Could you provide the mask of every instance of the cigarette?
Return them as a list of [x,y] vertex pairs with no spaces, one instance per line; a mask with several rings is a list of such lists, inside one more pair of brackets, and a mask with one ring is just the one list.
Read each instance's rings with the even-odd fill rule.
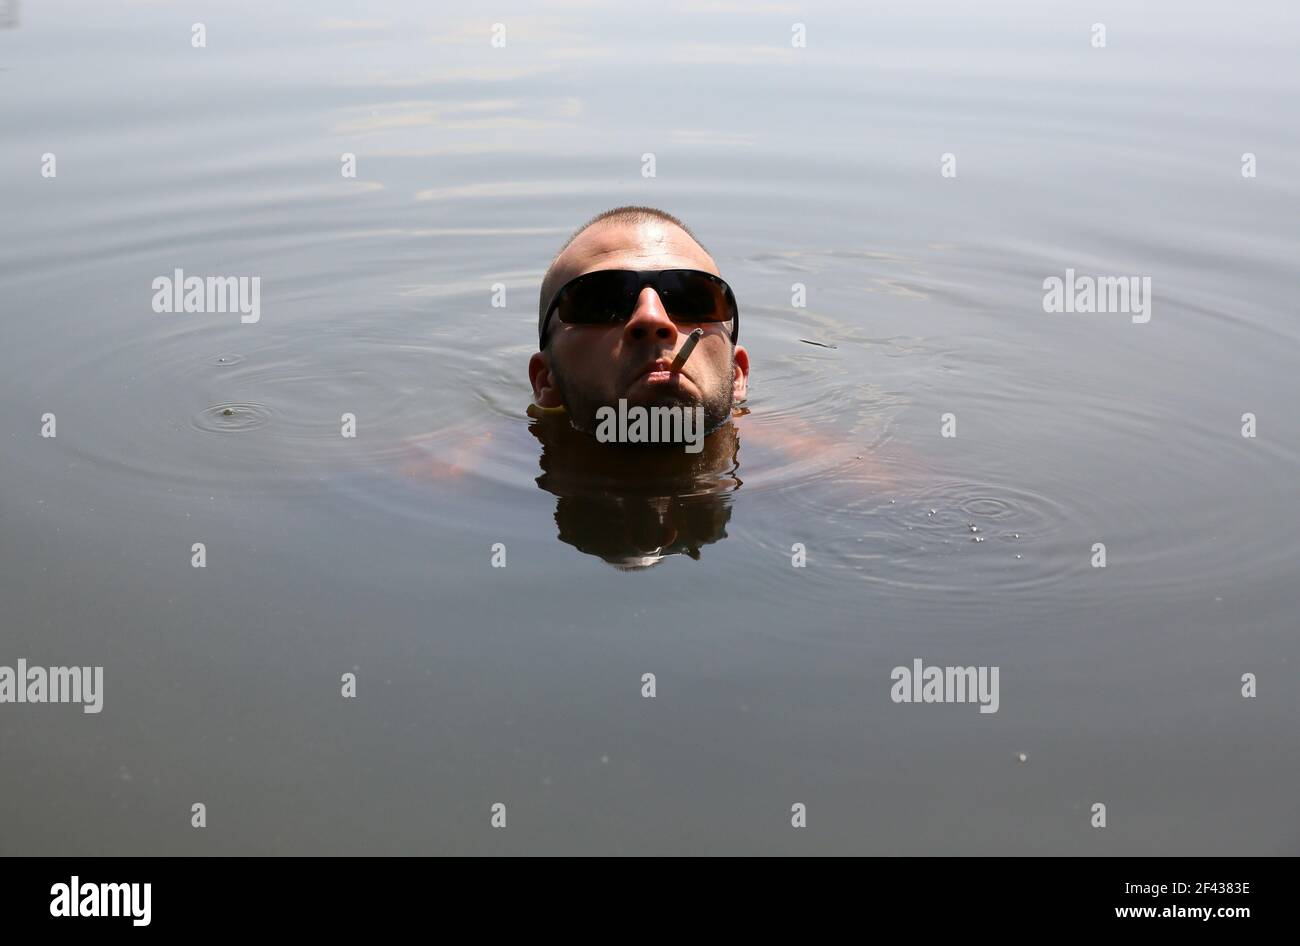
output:
[[702,328],[696,328],[690,334],[687,340],[677,354],[670,366],[670,371],[680,371],[686,361],[692,353],[704,333]]

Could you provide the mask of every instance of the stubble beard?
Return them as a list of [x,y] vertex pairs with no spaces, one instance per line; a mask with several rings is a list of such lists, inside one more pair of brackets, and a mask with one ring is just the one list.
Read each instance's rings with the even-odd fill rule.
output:
[[[603,406],[618,410],[617,398],[608,401],[593,397],[568,384],[557,362],[552,358],[550,369],[557,389],[566,406],[569,422],[577,429],[594,436],[599,423],[597,413]],[[731,376],[721,375],[715,390],[705,393],[698,403],[703,408],[704,434],[708,435],[723,425],[732,415],[734,400]],[[698,404],[693,399],[680,397],[670,391],[643,400],[629,401],[629,406],[694,408]],[[734,374],[734,354],[732,364]]]

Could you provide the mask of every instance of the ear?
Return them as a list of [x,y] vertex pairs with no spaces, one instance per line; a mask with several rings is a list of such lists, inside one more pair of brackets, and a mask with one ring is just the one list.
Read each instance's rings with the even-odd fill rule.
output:
[[538,352],[531,356],[528,368],[530,381],[533,391],[535,403],[542,407],[551,408],[564,406],[564,401],[559,391],[549,365],[550,354],[543,352]]
[[742,346],[737,345],[734,350],[733,365],[733,400],[737,403],[743,402],[747,395],[747,385],[750,367],[748,355],[746,349]]

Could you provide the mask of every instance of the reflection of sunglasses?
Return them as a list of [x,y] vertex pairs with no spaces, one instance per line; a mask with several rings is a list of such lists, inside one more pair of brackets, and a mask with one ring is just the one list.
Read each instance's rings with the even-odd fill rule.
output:
[[640,293],[645,286],[651,286],[658,294],[668,315],[676,322],[695,323],[733,321],[732,338],[733,345],[738,335],[738,310],[733,291],[723,279],[707,272],[687,269],[669,269],[656,271],[600,270],[581,275],[569,281],[553,297],[539,328],[539,349],[545,346],[546,330],[552,315],[569,324],[610,325],[628,321],[635,310]]

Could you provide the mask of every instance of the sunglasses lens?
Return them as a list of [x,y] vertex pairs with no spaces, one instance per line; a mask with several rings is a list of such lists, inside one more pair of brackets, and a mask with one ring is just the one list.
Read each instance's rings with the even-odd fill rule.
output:
[[591,273],[576,280],[567,287],[559,302],[557,314],[563,322],[580,324],[612,324],[627,319],[633,310],[635,303],[635,285],[632,274],[614,270]]
[[731,318],[730,306],[727,300],[724,286],[720,281],[712,279],[706,274],[688,271],[667,271],[659,277],[657,290],[669,315],[682,321],[699,322],[725,321]]

